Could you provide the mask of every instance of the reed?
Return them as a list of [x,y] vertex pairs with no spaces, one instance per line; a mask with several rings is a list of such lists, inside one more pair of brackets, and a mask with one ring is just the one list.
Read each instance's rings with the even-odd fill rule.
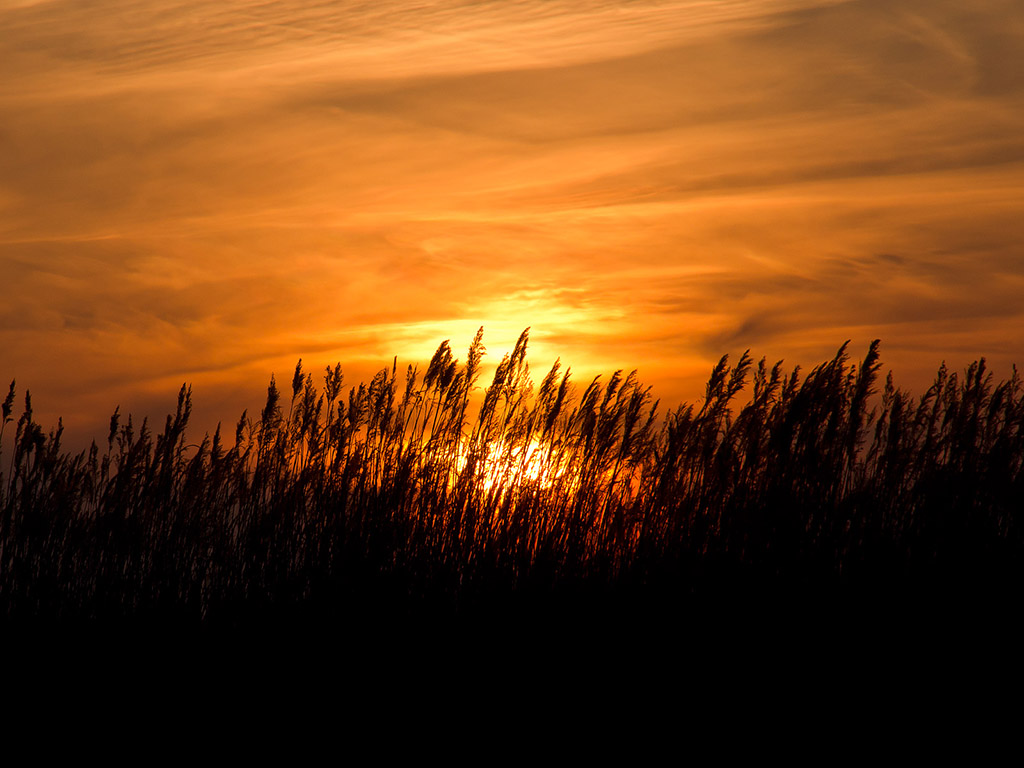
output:
[[[75,455],[61,448],[61,425],[47,433],[35,422],[28,393],[0,479],[0,610],[7,621],[169,621],[190,624],[229,624],[296,614],[335,622],[371,614],[469,615],[495,605],[546,605],[557,595],[602,605],[615,598],[642,604],[727,594],[942,594],[951,589],[1018,594],[1021,581],[1024,436],[1024,398],[1018,373],[996,384],[981,360],[959,375],[941,367],[930,389],[915,399],[888,380],[879,385],[879,343],[873,342],[861,362],[851,362],[847,346],[805,375],[743,355],[733,364],[724,356],[712,370],[703,400],[663,412],[634,374],[621,371],[577,385],[557,361],[536,387],[527,360],[528,328],[484,388],[478,383],[484,348],[481,328],[461,363],[445,340],[425,368],[389,366],[345,392],[340,364],[326,369],[320,383],[297,363],[288,395],[272,379],[258,420],[241,415],[229,446],[220,428],[190,446],[186,437],[193,399],[185,385],[159,433],[114,411],[106,443]],[[0,438],[14,416],[14,382],[3,404]]]

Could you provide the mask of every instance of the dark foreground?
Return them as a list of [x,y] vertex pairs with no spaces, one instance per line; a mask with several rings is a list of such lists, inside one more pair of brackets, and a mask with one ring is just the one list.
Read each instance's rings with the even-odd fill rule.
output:
[[858,365],[848,362],[846,348],[805,376],[743,356],[731,367],[725,357],[711,374],[704,401],[663,413],[631,373],[574,385],[557,364],[537,385],[528,374],[525,333],[480,396],[475,396],[483,347],[479,334],[462,365],[443,343],[425,372],[389,368],[343,394],[341,368],[327,369],[322,389],[297,365],[288,398],[272,380],[262,414],[239,419],[232,438],[185,439],[192,401],[185,386],[159,434],[115,413],[106,443],[76,456],[62,450],[60,428],[47,432],[33,422],[30,397],[15,425],[13,388],[3,407],[8,438],[0,478],[0,619],[7,628],[215,632],[219,630],[334,634],[373,641],[396,632],[491,627],[506,636],[538,627],[587,627],[590,636],[627,634],[645,628],[694,637],[757,635],[799,626],[824,634],[870,632],[869,627],[999,627],[1017,614],[1024,583],[1021,513],[1024,508],[1024,397],[1018,377],[995,383],[981,361],[959,375],[940,368],[932,388],[917,398],[876,380],[879,366],[877,342]]

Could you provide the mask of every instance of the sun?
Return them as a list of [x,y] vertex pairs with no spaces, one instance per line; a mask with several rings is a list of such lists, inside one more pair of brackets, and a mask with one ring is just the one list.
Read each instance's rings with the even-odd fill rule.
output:
[[[477,457],[474,468],[477,483],[490,492],[523,489],[550,489],[560,482],[567,469],[559,461],[558,455],[549,444],[534,438],[527,445],[503,443],[488,449],[484,458]],[[472,463],[468,452],[464,452],[456,463],[460,474]]]

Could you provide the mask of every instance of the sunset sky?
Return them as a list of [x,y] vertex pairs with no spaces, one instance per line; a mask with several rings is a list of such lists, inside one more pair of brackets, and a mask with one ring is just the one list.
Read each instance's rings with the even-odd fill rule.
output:
[[525,326],[532,326],[530,361],[538,379],[558,356],[582,377],[632,367],[666,404],[698,400],[711,365],[723,354],[751,353],[806,366],[828,359],[846,338],[859,356],[876,336],[898,383],[920,393],[942,359],[956,370],[984,355],[1001,378],[1024,361],[1024,5],[1020,0],[665,0],[472,0],[268,2],[251,0],[0,0],[0,379],[32,390],[37,419],[49,428],[61,414],[73,440],[102,435],[114,405],[162,421],[182,382],[192,382],[201,430],[259,405],[271,372],[286,383],[299,356],[312,372],[339,361],[353,385],[398,355],[400,365],[424,360],[447,337],[461,357],[481,324],[492,366]]

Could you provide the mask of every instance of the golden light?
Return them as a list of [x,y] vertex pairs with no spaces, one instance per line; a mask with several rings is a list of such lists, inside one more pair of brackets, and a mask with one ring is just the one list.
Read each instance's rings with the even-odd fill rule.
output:
[[[478,483],[491,494],[512,493],[528,489],[551,490],[566,476],[568,468],[558,460],[558,455],[551,445],[534,438],[528,445],[510,444],[507,440],[491,449],[483,459],[473,469]],[[467,445],[457,460],[457,469],[460,476],[469,465],[471,447]]]

